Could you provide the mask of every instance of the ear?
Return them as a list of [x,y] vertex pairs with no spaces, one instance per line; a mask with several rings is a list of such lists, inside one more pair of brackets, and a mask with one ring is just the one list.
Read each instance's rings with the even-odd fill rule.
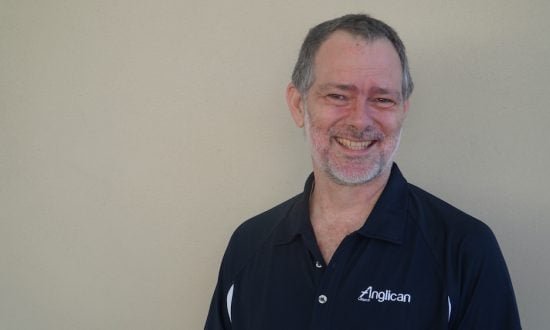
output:
[[304,122],[305,108],[304,104],[305,100],[302,97],[296,86],[291,83],[290,82],[287,88],[286,93],[287,104],[290,111],[292,117],[296,125],[300,128],[304,126]]

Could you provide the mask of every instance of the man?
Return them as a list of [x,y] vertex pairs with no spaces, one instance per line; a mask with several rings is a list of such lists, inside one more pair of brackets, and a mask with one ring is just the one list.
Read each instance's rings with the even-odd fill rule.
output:
[[365,15],[348,15],[323,23],[311,29],[303,44],[287,93],[288,107],[297,126],[303,127],[312,155],[313,173],[306,181],[303,193],[247,221],[236,230],[225,253],[205,329],[265,330],[318,329],[459,329],[500,330],[521,328],[513,291],[505,263],[493,234],[487,226],[422,190],[406,182],[393,160],[400,138],[402,125],[409,108],[409,97],[413,89],[404,46],[395,31],[384,23]]

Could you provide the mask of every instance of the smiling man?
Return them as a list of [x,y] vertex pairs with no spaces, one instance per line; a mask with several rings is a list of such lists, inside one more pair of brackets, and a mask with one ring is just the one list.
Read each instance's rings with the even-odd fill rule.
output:
[[311,29],[303,44],[287,92],[287,102],[296,126],[303,127],[311,151],[313,172],[307,180],[303,193],[247,221],[236,230],[225,253],[205,329],[265,330],[318,329],[469,329],[521,329],[511,281],[498,245],[490,229],[484,224],[406,181],[393,161],[399,142],[413,87],[403,44],[393,29],[384,23],[365,15],[347,15],[321,24]]

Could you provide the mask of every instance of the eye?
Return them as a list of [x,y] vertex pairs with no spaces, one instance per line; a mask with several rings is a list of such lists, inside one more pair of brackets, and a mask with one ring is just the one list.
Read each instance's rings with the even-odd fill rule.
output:
[[343,95],[337,94],[328,94],[327,97],[331,99],[339,101],[343,101],[347,100],[347,97]]
[[346,95],[334,93],[330,93],[325,95],[325,99],[327,100],[328,104],[339,107],[347,106],[348,105],[350,101],[350,97]]
[[392,99],[379,97],[380,98],[374,98],[369,101],[379,108],[385,109],[390,108],[396,105],[398,103],[393,100]]

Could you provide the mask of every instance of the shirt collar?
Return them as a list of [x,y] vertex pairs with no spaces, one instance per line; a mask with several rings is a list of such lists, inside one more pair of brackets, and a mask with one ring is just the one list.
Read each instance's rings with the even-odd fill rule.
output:
[[287,215],[282,221],[276,230],[274,240],[274,244],[287,244],[293,241],[296,237],[300,236],[304,237],[313,236],[313,231],[310,220],[309,205],[309,200],[314,184],[314,176],[312,172],[308,177],[304,185],[304,189],[302,193],[295,197],[295,201]]
[[402,244],[404,238],[405,232],[408,198],[407,182],[396,164],[393,164],[388,182],[367,220],[363,226],[357,232],[366,237],[385,240],[398,244]]
[[[402,244],[405,231],[405,224],[407,208],[407,183],[396,164],[393,164],[387,184],[364,225],[356,232],[365,237],[384,240],[398,244]],[[309,239],[313,238],[313,230],[311,226],[309,210],[309,200],[314,182],[314,176],[312,172],[307,179],[304,186],[304,191],[296,197],[295,201],[286,217],[282,221],[275,232],[274,241],[275,244],[287,244],[293,241],[296,237],[301,236],[305,239]]]

